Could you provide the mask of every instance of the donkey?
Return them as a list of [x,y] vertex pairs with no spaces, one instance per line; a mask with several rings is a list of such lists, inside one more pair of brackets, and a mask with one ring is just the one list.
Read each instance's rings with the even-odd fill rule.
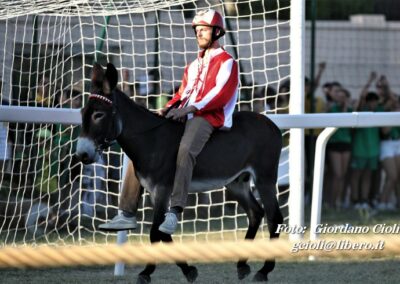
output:
[[[116,141],[132,161],[135,166],[136,174],[142,186],[150,193],[153,203],[154,214],[150,234],[150,242],[172,242],[171,236],[158,231],[167,210],[175,173],[178,148],[184,129],[184,124],[164,118],[138,105],[117,88],[118,74],[115,66],[108,62],[106,72],[97,62],[92,69],[92,89],[88,102],[82,110],[82,127],[77,146],[76,154],[82,162],[87,164],[95,161],[99,153]],[[198,158],[194,169],[190,192],[201,192],[225,186],[230,194],[246,212],[249,224],[245,239],[254,239],[262,219],[266,213],[270,238],[278,238],[277,227],[283,220],[276,195],[277,172],[282,144],[281,132],[273,122],[263,115],[251,112],[236,112],[233,118],[233,126],[230,131],[215,131]],[[269,272],[274,269],[275,260],[267,260],[254,277],[254,281],[267,281]],[[184,262],[177,264],[190,283],[197,279],[197,269]],[[138,277],[138,283],[150,283],[150,275],[155,271],[155,264],[148,264]],[[246,259],[240,259],[237,264],[238,279],[244,279],[251,271]],[[261,199],[263,207],[257,202],[250,188],[250,178],[252,178]]]

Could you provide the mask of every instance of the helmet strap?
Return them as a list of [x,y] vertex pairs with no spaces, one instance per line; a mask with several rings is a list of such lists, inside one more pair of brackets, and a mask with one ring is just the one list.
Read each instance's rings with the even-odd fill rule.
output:
[[[221,31],[218,27],[214,26],[211,28],[213,28],[212,33],[212,42],[216,41],[217,40],[221,37]],[[219,32],[217,36],[217,34],[218,30]]]
[[[212,28],[212,36],[210,41],[206,49],[210,48],[216,40],[218,40],[221,36],[221,32],[219,28],[214,26]],[[216,33],[219,31],[219,34]]]

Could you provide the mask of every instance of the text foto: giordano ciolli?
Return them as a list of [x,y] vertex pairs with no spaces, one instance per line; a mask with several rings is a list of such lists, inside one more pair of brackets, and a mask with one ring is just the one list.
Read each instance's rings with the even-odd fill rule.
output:
[[372,232],[378,234],[400,234],[400,224],[393,224],[389,225],[385,224],[377,224],[371,227],[367,226],[354,226],[347,224],[340,226],[331,226],[327,224],[318,224],[315,229],[315,233],[324,234],[364,234]]

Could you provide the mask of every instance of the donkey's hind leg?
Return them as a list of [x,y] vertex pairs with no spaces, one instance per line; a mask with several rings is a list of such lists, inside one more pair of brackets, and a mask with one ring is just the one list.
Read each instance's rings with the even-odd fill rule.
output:
[[[245,236],[245,239],[253,240],[257,233],[259,226],[264,215],[264,211],[256,200],[251,192],[250,187],[250,179],[248,175],[243,175],[233,182],[227,186],[227,193],[233,197],[245,211],[248,218],[249,226]],[[249,275],[251,270],[249,265],[247,263],[247,259],[240,259],[237,264],[237,268],[238,278],[243,279]]]
[[[167,208],[167,204],[163,200],[162,196],[158,196],[153,202],[153,222],[150,231],[150,242],[152,243],[161,242],[163,238],[163,233],[158,230],[159,226],[162,222]],[[140,272],[137,280],[137,284],[143,284],[151,282],[151,275],[155,270],[156,266],[153,262],[149,264],[147,264],[144,270]],[[167,201],[167,198],[163,199]]]
[[[256,188],[257,188],[265,210],[267,219],[269,234],[270,232],[270,239],[279,238],[279,233],[276,233],[279,224],[283,223],[283,217],[281,213],[276,195],[276,185],[273,179],[268,180],[264,180],[260,177],[256,182]],[[274,269],[275,265],[275,260],[266,260],[264,265],[256,274],[253,279],[253,281],[268,281],[268,273]]]

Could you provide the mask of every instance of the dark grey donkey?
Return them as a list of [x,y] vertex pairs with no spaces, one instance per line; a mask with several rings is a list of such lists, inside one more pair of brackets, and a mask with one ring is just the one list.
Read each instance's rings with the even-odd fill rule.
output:
[[[83,163],[91,163],[96,160],[98,153],[117,141],[133,163],[141,185],[148,190],[153,199],[154,215],[150,235],[151,242],[172,242],[171,236],[163,233],[158,230],[167,209],[174,179],[177,152],[184,128],[184,124],[161,117],[136,104],[126,95],[117,89],[118,73],[114,66],[109,63],[105,72],[100,65],[95,64],[92,73],[92,88],[90,97],[86,105],[82,110],[82,126],[76,154]],[[273,122],[263,115],[251,112],[236,112],[233,117],[233,127],[229,132],[215,131],[205,147],[199,155],[194,170],[190,192],[200,192],[225,186],[230,194],[247,213],[249,224],[245,239],[254,239],[262,219],[266,213],[270,238],[278,238],[277,227],[283,221],[276,195],[277,172],[282,145],[281,132]],[[269,272],[274,269],[275,260],[267,260],[254,277],[254,281],[267,281]],[[189,282],[193,282],[197,277],[197,269],[183,262],[177,263]],[[151,281],[150,275],[155,271],[155,264],[149,264],[139,275],[138,283],[147,283]],[[243,259],[237,262],[238,278],[243,279],[251,272],[247,260]],[[249,184],[251,176],[262,201],[262,206],[256,201]]]

